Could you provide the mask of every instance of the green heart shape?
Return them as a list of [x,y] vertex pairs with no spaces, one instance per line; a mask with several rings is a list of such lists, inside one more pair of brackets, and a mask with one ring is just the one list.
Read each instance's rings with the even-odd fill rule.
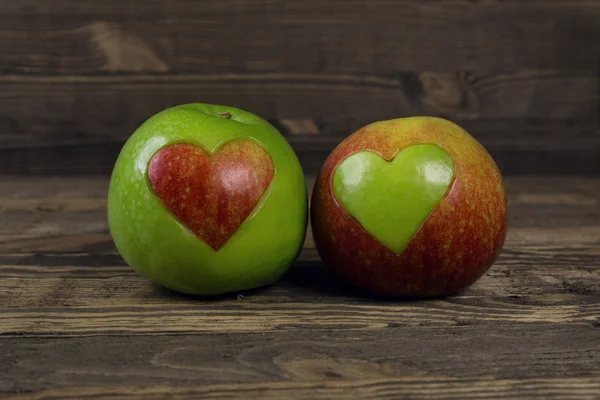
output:
[[362,226],[369,233],[388,248],[398,254],[402,252],[427,219],[431,213],[444,197],[454,177],[454,164],[450,155],[438,146],[429,144],[412,145],[402,150],[390,163],[372,151],[363,151],[353,154],[342,161],[335,170],[333,178],[333,189],[336,198],[343,208],[351,214]]

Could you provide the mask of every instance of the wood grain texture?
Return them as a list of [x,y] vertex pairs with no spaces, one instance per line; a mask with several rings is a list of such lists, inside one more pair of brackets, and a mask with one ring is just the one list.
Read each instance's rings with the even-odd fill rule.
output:
[[[237,333],[287,331],[298,329],[376,330],[389,325],[419,325],[437,327],[472,325],[498,326],[545,323],[584,325],[596,324],[600,315],[600,253],[596,245],[600,242],[600,182],[596,179],[553,179],[512,178],[507,180],[511,211],[510,228],[505,251],[492,270],[477,284],[452,299],[422,303],[382,304],[366,301],[362,295],[338,282],[320,263],[309,235],[299,263],[279,285],[249,293],[241,302],[235,295],[218,298],[220,308],[214,308],[215,301],[183,296],[158,288],[139,277],[124,264],[111,241],[105,216],[106,178],[75,178],[47,180],[31,178],[17,181],[5,179],[0,186],[0,215],[5,222],[0,229],[1,252],[0,257],[0,301],[6,311],[0,318],[2,334],[10,336],[28,335],[73,336],[127,334],[142,335],[176,332],[217,333],[227,322],[229,331]],[[24,286],[31,289],[24,293],[20,290]],[[352,299],[356,296],[364,299],[358,302]]]
[[[596,377],[576,378],[499,379],[491,378],[466,379],[436,378],[407,378],[401,377],[396,379],[362,379],[318,382],[275,382],[194,386],[120,386],[116,387],[98,386],[66,387],[16,395],[9,395],[5,398],[14,400],[65,399],[151,399],[239,399],[316,399],[345,400],[350,398],[363,399],[418,398],[446,400],[465,399],[534,399],[596,399],[600,380]],[[325,374],[332,374],[336,376],[335,372],[326,371]]]
[[41,177],[1,177],[0,188],[0,397],[13,399],[104,398],[310,399],[383,398],[515,398],[597,399],[600,392],[600,206],[600,180],[579,178],[507,178],[511,212],[509,236],[501,258],[477,284],[454,296],[424,301],[384,301],[372,298],[340,282],[320,263],[309,235],[300,259],[280,283],[261,289],[207,298],[181,295],[150,284],[127,267],[111,243],[105,216],[107,179],[100,177],[45,178]]
[[[259,390],[272,391],[268,398],[344,398],[396,398],[403,395],[426,395],[430,391],[441,398],[483,397],[494,388],[507,399],[530,395],[570,398],[569,389],[574,389],[573,396],[592,398],[598,394],[600,347],[597,342],[598,329],[591,327],[555,327],[548,325],[528,328],[526,336],[522,329],[511,327],[488,329],[484,327],[466,327],[443,329],[426,329],[418,327],[392,327],[373,332],[356,332],[351,335],[340,332],[285,333],[237,335],[233,334],[149,337],[140,340],[135,337],[89,338],[38,340],[19,338],[0,338],[0,371],[10,374],[12,380],[0,384],[3,391],[26,391],[22,398],[36,398],[44,396],[81,395],[111,394],[106,387],[123,396],[130,392],[151,393],[141,386],[162,387],[157,394],[165,395],[167,387],[192,386],[190,394],[210,398],[228,398]],[[85,383],[88,389],[75,387]],[[531,384],[517,383],[518,379]],[[184,396],[178,389],[174,393]]]
[[[267,119],[306,118],[336,122],[343,118],[365,123],[367,118],[383,119],[425,112],[444,115],[457,119],[517,119],[578,120],[582,123],[598,122],[598,90],[599,79],[596,73],[564,72],[553,70],[520,70],[506,73],[467,73],[405,72],[396,77],[361,74],[303,74],[286,72],[253,74],[190,74],[164,75],[134,74],[46,76],[16,75],[4,75],[0,77],[4,116],[19,128],[19,119],[58,121],[69,119],[76,123],[85,123],[79,113],[89,113],[93,116],[104,114],[107,125],[128,117],[138,123],[148,116],[166,107],[189,102],[230,103],[235,106],[250,109]],[[92,126],[91,133],[114,138],[117,133]],[[34,133],[51,133],[56,126],[38,126]],[[377,103],[365,107],[364,100]],[[23,104],[31,104],[32,109],[24,109]]]
[[0,169],[3,174],[28,173],[64,174],[109,173],[125,140],[146,118],[167,107],[187,102],[204,102],[228,104],[249,110],[269,120],[287,136],[309,172],[314,172],[332,148],[355,130],[374,121],[413,115],[435,115],[452,119],[462,125],[487,147],[505,174],[547,174],[552,173],[598,175],[600,171],[595,155],[600,151],[600,84],[597,76],[548,71],[521,71],[501,74],[472,74],[407,73],[397,78],[359,75],[277,74],[55,76],[0,75]]
[[491,152],[505,174],[559,174],[599,176],[600,166],[595,157],[600,150],[600,85],[599,81],[600,55],[594,48],[600,41],[600,4],[587,0],[519,1],[453,0],[435,1],[320,1],[262,0],[222,2],[181,0],[81,1],[75,4],[68,0],[26,0],[15,3],[0,0],[0,174],[108,174],[124,141],[143,120],[168,106],[195,101],[236,105],[269,119],[289,136],[308,172],[314,173],[333,146],[361,126],[374,121],[412,115],[435,115],[447,117],[467,127]]
[[[520,250],[518,256],[504,256],[487,276],[471,288],[452,298],[422,302],[378,302],[340,283],[318,262],[300,263],[276,286],[253,292],[241,292],[243,297],[238,300],[238,293],[210,299],[184,297],[149,284],[124,267],[118,265],[86,267],[61,266],[49,268],[42,274],[33,266],[5,266],[0,271],[3,281],[0,299],[5,304],[0,319],[0,334],[5,337],[76,337],[124,335],[133,336],[193,334],[247,333],[306,332],[337,331],[352,335],[357,332],[374,331],[394,326],[439,329],[467,326],[482,326],[492,330],[507,326],[519,326],[527,331],[539,325],[595,327],[600,321],[600,265],[592,262],[567,266],[539,267],[530,272],[535,257]],[[32,292],[21,293],[25,286]],[[577,251],[569,257],[576,258]]]
[[[600,151],[600,130],[593,127],[572,126],[568,123],[532,121],[460,121],[461,125],[479,140],[493,157],[504,175],[555,175],[598,176],[600,172],[600,164],[597,157]],[[53,141],[31,139],[27,144],[18,139],[3,149],[0,145],[0,175],[84,175],[88,174],[105,175],[110,174],[124,141],[91,142],[86,138],[79,142],[63,143],[59,140]],[[345,137],[340,135],[331,136],[292,136],[287,138],[295,151],[306,173],[316,174],[328,155]],[[285,124],[278,120],[270,121],[280,129]],[[343,135],[353,131],[345,130]]]
[[148,117],[167,107],[190,102],[204,102],[233,105],[253,112],[269,120],[281,120],[284,127],[288,119],[313,119],[322,134],[346,136],[363,125],[377,120],[421,114],[438,115],[461,121],[484,120],[517,122],[525,119],[582,126],[597,127],[600,98],[598,76],[549,71],[520,71],[512,73],[476,74],[407,73],[395,79],[373,75],[334,75],[277,73],[273,74],[169,75],[46,76],[0,75],[0,103],[1,109],[0,120],[4,125],[0,143],[4,147],[28,143],[33,139],[49,142],[70,143],[114,141],[122,142]]
[[306,1],[302,2],[261,0],[221,2],[179,0],[175,2],[161,0],[120,2],[116,0],[98,2],[91,0],[79,1],[75,7],[69,0],[34,1],[0,2],[0,46],[3,50],[0,70],[10,72],[61,73],[88,73],[124,71],[151,72],[200,70],[206,73],[286,71],[298,72],[367,73],[395,74],[403,70],[476,70],[530,68],[554,68],[570,70],[596,70],[599,56],[591,44],[600,39],[600,6],[595,1],[475,1],[447,0],[435,2],[408,1]]

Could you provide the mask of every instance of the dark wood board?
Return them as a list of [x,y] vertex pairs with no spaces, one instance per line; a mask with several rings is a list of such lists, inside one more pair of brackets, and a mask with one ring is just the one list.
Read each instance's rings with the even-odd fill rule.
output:
[[489,1],[485,0],[401,1],[334,0],[280,1],[261,0],[243,1],[139,0],[124,2],[116,0],[84,0],[74,3],[68,0],[0,1],[0,70],[5,72],[64,73],[199,71],[207,73],[238,72],[275,72],[396,74],[400,71],[467,71],[528,68],[533,69],[596,70],[600,56],[594,47],[600,38],[600,6],[598,2],[582,0]]
[[599,175],[600,89],[598,74],[600,66],[600,3],[588,0],[478,1],[453,0],[433,1],[271,1],[267,0],[233,1],[148,0],[116,1],[23,0],[18,2],[0,1],[0,174],[108,174],[121,146],[138,125],[155,113],[174,104],[204,102],[239,106],[266,118],[288,135],[309,173],[314,173],[333,146],[361,126],[374,121],[412,115],[433,115],[447,117],[466,127],[489,149],[505,174],[544,174]]
[[[14,398],[100,397],[115,394],[129,398],[145,398],[143,394],[169,396],[169,388],[182,398],[286,398],[385,399],[407,396],[450,399],[463,398],[527,398],[537,396],[551,398],[592,398],[598,395],[600,380],[597,372],[600,349],[597,343],[598,329],[588,326],[559,327],[541,324],[527,327],[499,327],[493,330],[485,327],[451,327],[444,329],[416,327],[388,327],[376,331],[334,332],[330,329],[274,333],[162,336],[143,337],[121,336],[111,338],[95,337],[68,339],[0,339],[0,372],[9,373],[15,380],[7,389],[29,392]],[[74,383],[86,383],[76,388]]]
[[600,386],[600,180],[588,178],[510,177],[506,180],[511,212],[508,240],[499,260],[479,282],[455,296],[421,301],[385,301],[371,298],[343,284],[321,264],[309,234],[299,261],[279,283],[262,289],[208,298],[180,295],[158,287],[137,276],[119,257],[110,238],[105,214],[107,177],[0,177],[0,397],[19,399],[86,398],[191,398],[323,399],[370,398],[500,399],[513,398],[599,399]]
[[[600,176],[600,128],[573,126],[569,123],[532,121],[468,121],[462,125],[484,146],[494,159],[504,175],[541,175]],[[19,140],[4,149],[0,148],[0,174],[39,175],[84,175],[88,174],[109,175],[125,141],[90,142],[84,139],[81,143],[74,142],[48,141],[31,139],[27,144]],[[307,175],[315,174],[319,169],[330,152],[343,140],[345,136],[304,136],[287,136]],[[283,126],[285,132],[285,123],[315,126],[314,120],[282,120],[278,119],[269,121],[279,127]]]
[[[197,74],[175,75],[122,74],[95,76],[52,76],[0,75],[0,119],[1,125],[0,148],[29,143],[30,148],[51,143],[94,143],[108,141],[123,141],[146,119],[167,107],[194,102],[232,105],[255,113],[268,120],[313,120],[317,127],[311,129],[291,128],[289,135],[319,135],[345,137],[363,125],[379,120],[416,115],[438,115],[464,123],[494,121],[509,127],[518,128],[521,120],[537,121],[541,124],[567,125],[572,128],[597,128],[600,117],[600,78],[594,74],[551,71],[517,71],[509,73],[454,73],[408,72],[393,78],[376,75],[339,75],[276,73],[272,74]],[[571,136],[567,130],[562,136]]]
[[598,76],[589,74],[573,74],[556,71],[523,71],[514,73],[470,74],[408,73],[399,78],[300,74],[158,75],[62,76],[0,75],[0,172],[6,174],[109,174],[124,142],[140,123],[155,113],[167,107],[189,102],[205,102],[229,104],[250,110],[270,121],[286,135],[309,173],[314,173],[334,146],[355,130],[373,121],[415,115],[434,115],[449,118],[463,126],[485,145],[505,174],[569,174],[598,175],[600,171],[597,155],[600,151],[600,93]]

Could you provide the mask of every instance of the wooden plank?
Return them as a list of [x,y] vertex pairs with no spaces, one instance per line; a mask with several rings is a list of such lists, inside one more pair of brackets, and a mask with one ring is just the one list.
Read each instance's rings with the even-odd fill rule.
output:
[[500,2],[447,0],[435,2],[337,0],[324,3],[318,0],[298,2],[289,0],[276,2],[265,0],[218,2],[171,1],[163,0],[120,2],[116,0],[71,2],[67,0],[36,1],[24,0],[17,3],[5,2],[0,3],[0,46],[3,50],[0,66],[2,71],[48,73],[95,73],[103,71],[201,71],[205,73],[272,71],[394,74],[403,70],[490,70],[524,68],[555,68],[569,70],[596,69],[599,57],[592,44],[600,38],[600,6],[595,1],[504,1]]
[[235,399],[239,398],[267,400],[296,399],[312,399],[345,400],[349,398],[366,399],[413,398],[423,398],[445,400],[486,398],[491,400],[502,399],[558,399],[562,400],[585,399],[593,399],[600,388],[599,378],[595,377],[568,378],[496,379],[492,378],[464,379],[438,378],[432,377],[426,378],[366,379],[305,382],[273,382],[253,384],[233,384],[194,386],[158,386],[154,385],[134,386],[119,385],[115,387],[107,386],[71,386],[13,395],[8,394],[6,399],[19,400],[36,400],[52,398],[134,399],[161,399],[167,397],[171,399]]
[[89,257],[92,266],[73,266],[3,265],[0,269],[0,301],[3,311],[0,317],[0,335],[8,337],[65,337],[129,335],[170,335],[200,333],[222,333],[225,325],[228,333],[264,333],[303,330],[348,332],[377,330],[392,326],[419,326],[434,329],[469,326],[503,327],[509,325],[528,327],[545,324],[576,326],[597,326],[600,321],[600,265],[592,247],[583,246],[575,250],[554,247],[532,249],[510,247],[486,276],[473,286],[458,295],[446,299],[418,302],[383,302],[375,300],[343,284],[318,261],[297,263],[288,275],[275,286],[256,291],[247,291],[211,298],[183,296],[152,285],[120,262],[100,266],[106,257]]
[[[168,76],[145,75],[41,77],[0,76],[0,164],[0,173],[61,173],[109,173],[124,141],[144,119],[169,106],[196,101],[231,104],[250,110],[271,121],[287,135],[307,170],[314,172],[334,146],[355,130],[373,121],[412,115],[439,115],[456,120],[487,147],[506,174],[544,174],[553,173],[598,175],[600,171],[596,156],[600,150],[598,76],[571,75],[554,71],[521,72],[509,74],[455,74],[450,78],[440,74],[407,74],[402,78],[297,74],[194,75]],[[300,121],[311,126],[304,136],[289,127],[300,126],[289,121]]]
[[103,178],[63,178],[59,179],[27,178],[16,180],[5,178],[0,180],[0,240],[0,304],[4,311],[0,318],[0,333],[6,336],[73,336],[126,334],[131,335],[198,333],[218,333],[225,322],[230,332],[268,332],[304,329],[351,331],[376,330],[390,325],[430,327],[532,325],[549,322],[558,325],[597,325],[600,320],[600,206],[600,179],[512,178],[507,180],[511,217],[508,239],[501,257],[489,273],[474,286],[454,297],[420,303],[389,302],[381,303],[369,299],[342,284],[319,261],[310,234],[299,262],[279,284],[262,290],[245,292],[238,300],[237,293],[207,300],[180,295],[158,288],[134,274],[117,254],[109,234],[105,216],[107,179]]
[[[167,107],[190,102],[204,102],[233,105],[256,113],[266,119],[284,119],[311,118],[318,122],[327,121],[329,129],[347,127],[354,118],[364,122],[369,114],[376,118],[392,115],[393,111],[402,115],[416,110],[402,91],[400,80],[374,77],[299,74],[217,75],[195,75],[164,76],[160,75],[72,76],[33,77],[20,75],[0,77],[0,105],[9,108],[2,111],[1,120],[6,124],[4,132],[14,135],[2,138],[2,146],[28,141],[33,138],[54,140],[69,144],[85,142],[124,141],[145,119]],[[360,97],[367,98],[373,103],[367,108],[353,103]]]
[[597,339],[599,329],[589,326],[532,326],[525,330],[514,327],[483,327],[479,326],[432,329],[425,327],[392,327],[375,331],[353,333],[304,331],[238,335],[225,333],[228,324],[222,323],[223,334],[150,337],[143,338],[122,336],[107,338],[96,337],[46,340],[23,338],[0,338],[0,372],[0,394],[23,392],[21,399],[109,396],[163,398],[171,387],[176,398],[238,398],[246,393],[255,398],[342,398],[395,398],[401,395],[434,398],[487,398],[494,395],[504,398],[596,398],[600,387],[600,346]]
[[44,76],[0,75],[0,120],[4,123],[0,144],[3,148],[22,143],[43,148],[51,142],[70,144],[124,141],[139,124],[152,115],[167,107],[190,102],[204,102],[233,105],[253,112],[269,120],[279,120],[284,131],[290,120],[311,120],[323,135],[346,136],[362,126],[374,121],[413,115],[439,115],[467,123],[473,120],[493,121],[504,125],[517,123],[524,119],[558,124],[572,129],[581,126],[597,127],[600,78],[594,74],[576,75],[554,71],[520,71],[503,74],[426,74],[406,74],[400,78],[357,75],[279,74],[178,75],[174,76],[148,75],[88,76]]
[[[96,177],[59,178],[30,177],[0,178],[0,397],[15,399],[69,398],[252,398],[271,399],[300,398],[480,398],[527,398],[594,399],[600,391],[600,343],[597,339],[600,326],[600,180],[579,178],[507,178],[511,213],[509,238],[499,261],[479,282],[456,296],[424,301],[380,301],[345,286],[319,262],[310,239],[300,260],[279,284],[262,289],[209,298],[179,295],[150,284],[127,267],[111,245],[105,220],[107,178]],[[12,242],[15,232],[24,235]]]
[[[540,175],[551,176],[562,175],[600,177],[600,164],[597,157],[600,152],[600,130],[585,128],[559,129],[556,124],[544,124],[552,126],[547,132],[539,129],[522,129],[508,126],[508,130],[524,136],[511,142],[493,136],[494,133],[502,134],[507,131],[500,131],[494,127],[496,123],[490,123],[487,128],[481,131],[470,131],[484,146],[493,157],[503,174],[507,176],[523,176]],[[91,174],[105,176],[110,174],[124,142],[113,142],[82,144],[61,144],[39,141],[34,148],[29,144],[19,144],[9,148],[0,148],[0,175],[87,175]],[[309,140],[299,137],[288,138],[307,174],[316,174],[328,155],[345,137],[314,137]],[[563,136],[565,132],[576,135],[575,137]],[[554,147],[544,146],[544,143],[552,143]],[[538,132],[542,132],[539,136],[535,136]]]

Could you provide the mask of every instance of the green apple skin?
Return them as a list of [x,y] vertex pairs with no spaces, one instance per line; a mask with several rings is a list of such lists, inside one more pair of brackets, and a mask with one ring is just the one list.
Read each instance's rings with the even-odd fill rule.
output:
[[[126,262],[138,273],[156,284],[185,294],[212,295],[260,287],[277,281],[297,258],[304,242],[307,222],[307,195],[303,171],[295,153],[286,140],[272,125],[254,114],[232,107],[204,104],[187,104],[167,109],[153,116],[138,128],[125,144],[117,160],[111,177],[108,196],[108,217],[111,234],[118,250]],[[217,251],[201,240],[170,212],[154,191],[148,177],[148,166],[153,156],[166,146],[182,143],[194,144],[213,154],[226,144],[238,140],[252,141],[263,147],[271,157],[275,170],[271,183],[250,215]]]
[[410,117],[376,122],[360,129],[340,143],[327,158],[316,179],[311,202],[311,223],[315,245],[324,262],[350,283],[377,296],[417,298],[448,295],[464,289],[475,282],[489,269],[500,253],[506,237],[508,218],[508,205],[502,177],[494,161],[484,148],[467,132],[452,122],[435,117]]

